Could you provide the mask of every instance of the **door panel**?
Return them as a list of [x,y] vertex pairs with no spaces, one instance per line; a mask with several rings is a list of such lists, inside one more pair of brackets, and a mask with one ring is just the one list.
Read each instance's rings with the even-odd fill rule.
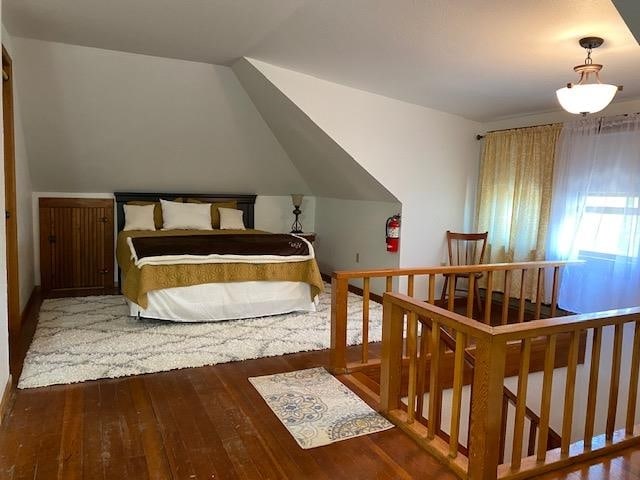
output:
[[114,254],[113,237],[113,201],[105,199],[75,199],[41,198],[40,204],[41,246],[41,268],[42,286],[44,291],[85,290],[93,290],[113,287],[113,258]]

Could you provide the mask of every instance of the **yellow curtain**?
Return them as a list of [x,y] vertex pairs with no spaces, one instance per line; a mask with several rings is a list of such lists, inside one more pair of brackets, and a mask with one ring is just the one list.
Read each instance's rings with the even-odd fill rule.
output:
[[[562,125],[553,125],[525,128],[489,133],[485,137],[479,178],[478,219],[478,231],[489,231],[487,260],[491,263],[545,260],[545,243],[549,219],[555,149]],[[534,298],[536,286],[535,272],[528,272],[525,283],[525,294],[527,298]],[[512,275],[511,296],[518,296],[520,289],[520,275]],[[503,278],[496,276],[494,280],[494,289],[502,292]]]

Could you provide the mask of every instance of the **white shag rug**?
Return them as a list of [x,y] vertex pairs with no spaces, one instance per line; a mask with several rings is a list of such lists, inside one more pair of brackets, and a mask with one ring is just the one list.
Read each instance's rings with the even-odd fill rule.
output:
[[[327,349],[330,344],[330,285],[325,284],[325,292],[321,294],[317,313],[296,313],[250,319],[205,323],[178,323],[156,320],[140,320],[127,316],[128,309],[122,296],[102,296],[48,299],[43,302],[35,335],[26,357],[18,386],[22,389],[105,378],[112,378],[265,357],[305,351]],[[348,300],[348,345],[354,345],[362,343],[362,298],[350,293]],[[382,306],[371,301],[369,341],[381,341]]]
[[318,447],[347,439],[378,432],[392,428],[393,424],[373,410],[361,399],[324,369],[321,367],[297,371],[251,378],[249,380],[257,390],[274,413],[292,435],[302,449],[306,449]]

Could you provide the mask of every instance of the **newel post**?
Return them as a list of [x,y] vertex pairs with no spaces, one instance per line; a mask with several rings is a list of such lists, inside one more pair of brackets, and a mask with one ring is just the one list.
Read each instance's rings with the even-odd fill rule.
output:
[[381,356],[380,387],[380,405],[382,413],[386,413],[399,407],[402,373],[404,317],[405,313],[403,309],[391,301],[389,296],[386,292],[383,297],[382,351]]
[[469,451],[469,480],[495,480],[497,476],[497,468],[500,462],[500,438],[501,434],[503,387],[505,370],[506,348],[506,342],[499,337],[488,334],[478,338],[475,354],[475,365],[473,381],[473,393],[471,407],[471,421]]
[[347,341],[347,309],[348,287],[348,279],[344,278],[337,278],[334,272],[331,283],[332,287],[331,294],[331,325],[330,348],[330,369],[333,374],[338,374],[345,373],[347,369],[346,357]]

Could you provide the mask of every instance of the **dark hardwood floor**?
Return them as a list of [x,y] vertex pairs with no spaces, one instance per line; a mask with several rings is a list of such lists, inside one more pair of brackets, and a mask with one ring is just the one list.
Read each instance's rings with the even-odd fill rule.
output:
[[407,437],[396,429],[309,450],[301,450],[248,381],[248,377],[304,368],[326,364],[327,352],[315,352],[118,379],[17,391],[12,407],[0,431],[0,478],[13,479],[33,478],[94,479],[281,479],[383,479],[418,478],[429,472],[430,478],[445,479],[455,478],[447,469],[421,450]]
[[[397,429],[357,438],[310,450],[301,450],[248,381],[249,377],[326,365],[328,361],[328,351],[318,351],[117,379],[86,382],[80,384],[15,391],[0,431],[0,480],[35,479],[131,479],[349,479],[455,479],[452,473]],[[541,477],[546,480],[575,479],[640,479],[640,449],[630,449],[612,456]]]

